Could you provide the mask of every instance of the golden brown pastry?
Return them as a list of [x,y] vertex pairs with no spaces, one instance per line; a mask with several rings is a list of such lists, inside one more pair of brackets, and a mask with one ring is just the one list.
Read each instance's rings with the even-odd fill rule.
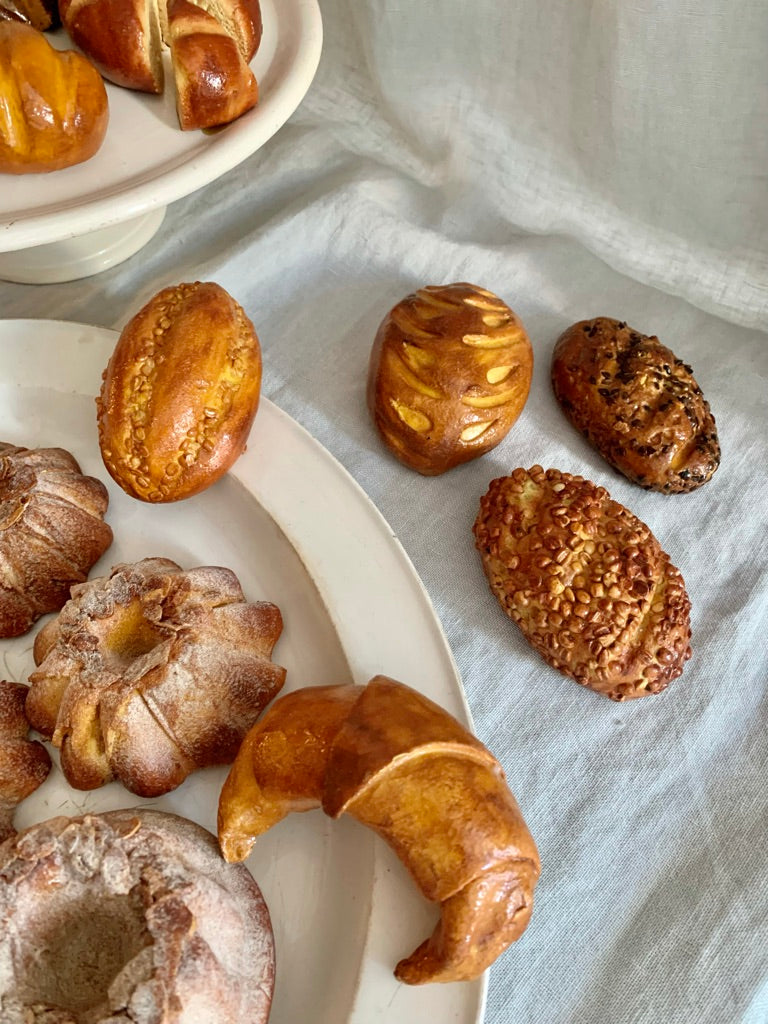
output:
[[41,32],[57,27],[60,23],[57,4],[52,0],[0,0],[0,20],[7,20],[28,23]]
[[162,43],[159,7],[150,0],[59,0],[61,21],[71,39],[96,66],[104,77],[118,85],[140,91],[159,94],[163,89]]
[[28,739],[29,725],[25,713],[26,685],[0,680],[0,843],[14,833],[13,816],[17,805],[39,787],[48,775],[51,765],[50,756],[42,743]]
[[504,438],[521,413],[529,392],[533,365],[532,348],[522,323],[511,309],[493,293],[470,284],[459,283],[442,286],[427,286],[404,298],[388,313],[378,330],[370,358],[367,389],[368,408],[383,442],[398,460],[425,475],[436,475],[491,450]]
[[291,812],[320,807],[334,819],[346,812],[375,831],[395,850],[426,899],[440,904],[440,919],[432,935],[395,968],[397,979],[410,984],[466,980],[479,976],[524,930],[532,912],[533,890],[540,871],[538,852],[496,758],[443,709],[409,687],[379,675],[364,687],[347,685],[304,688],[279,698],[247,735],[220,795],[218,836],[225,859],[243,861],[258,836]]
[[580,477],[534,465],[530,470],[516,469],[510,476],[494,480],[482,499],[473,532],[487,578],[504,611],[517,623],[526,638],[548,663],[585,686],[618,701],[659,693],[678,677],[690,655],[690,603],[682,577],[647,526],[600,487]]
[[0,20],[0,172],[13,174],[44,173],[62,169],[90,159],[100,149],[106,133],[109,116],[108,101],[102,78],[94,66],[82,55],[71,50],[59,51],[52,46],[41,32],[27,23]]
[[100,480],[83,474],[71,453],[57,448],[27,449],[0,442],[0,638],[24,634],[41,615],[60,609],[69,597],[70,586],[85,581],[91,568],[112,543],[112,529],[102,520],[108,505],[108,493]]
[[26,708],[31,725],[61,749],[61,767],[69,783],[77,789],[94,789],[117,777],[131,792],[147,797],[171,791],[196,769],[232,761],[245,734],[284,682],[286,671],[269,659],[283,627],[279,609],[271,603],[246,603],[237,578],[229,569],[207,566],[184,571],[170,559],[154,558],[115,567],[109,575],[72,588],[72,597],[57,618],[45,625],[36,636],[33,655],[39,668],[31,676]]
[[691,491],[710,479],[720,463],[720,449],[715,421],[690,368],[654,336],[645,336],[622,322],[604,317],[578,322],[562,334],[554,349],[551,371],[554,394],[571,423],[588,439],[614,468],[645,488],[669,493]]
[[259,887],[245,866],[226,864],[220,857],[214,835],[188,820],[142,807],[72,818],[57,817],[28,828],[0,848],[0,1017],[7,1024],[178,1024],[267,1024],[273,992],[275,967],[274,942],[269,913]]
[[235,37],[215,16],[189,0],[168,0],[169,39],[176,91],[176,106],[180,127],[184,130],[205,129],[229,123],[256,105],[258,98],[257,83],[246,58],[239,48]]
[[260,345],[254,327],[239,304],[218,284],[197,282],[162,289],[125,326],[104,374],[97,405],[100,451],[110,475],[131,496],[149,502],[170,502],[186,498],[209,487],[226,472],[244,450],[259,403],[262,365]]
[[162,93],[165,87],[162,56],[165,47],[170,47],[181,129],[207,128],[227,123],[255,105],[258,99],[257,83],[248,65],[257,51],[262,35],[261,9],[258,0],[171,0],[157,4],[152,0],[60,0],[62,22],[72,38],[97,66],[105,78],[123,87],[156,94]]

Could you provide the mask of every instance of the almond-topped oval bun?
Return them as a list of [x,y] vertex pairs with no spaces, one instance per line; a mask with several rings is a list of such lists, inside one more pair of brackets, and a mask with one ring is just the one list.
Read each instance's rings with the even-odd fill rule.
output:
[[654,336],[647,336],[621,322],[604,316],[576,323],[560,336],[553,353],[551,372],[554,394],[568,419],[615,469],[640,486],[666,493],[691,491],[709,480],[720,464],[720,448],[714,417],[693,375],[693,370]]
[[102,456],[108,472],[129,495],[149,503],[183,500],[209,487],[225,473],[244,450],[259,405],[262,368],[261,349],[254,326],[240,305],[219,284],[196,282],[165,288],[152,298],[124,327],[105,372],[97,405],[99,440]]
[[24,22],[0,20],[0,173],[17,174],[46,173],[63,169],[91,159],[102,146],[109,122],[108,98],[101,76],[95,67],[80,53],[70,50],[61,51],[52,46],[41,31]]
[[408,984],[468,980],[480,976],[527,927],[533,909],[533,892],[541,870],[538,851],[497,759],[449,713],[410,687],[385,676],[376,676],[365,686],[345,685],[303,688],[276,700],[246,736],[220,795],[218,822],[219,840],[226,860],[244,861],[258,837],[290,813],[320,807],[333,819],[346,813],[381,836],[400,858],[425,898],[439,905],[440,917],[431,935],[394,969],[397,979]]
[[270,1014],[275,978],[275,948],[270,914],[259,886],[246,867],[223,862],[214,836],[198,824],[175,815],[141,807],[73,817],[58,816],[28,828],[0,846],[0,1018],[4,1024],[266,1024]]
[[466,282],[439,286],[427,286],[407,296],[388,313],[379,327],[370,357],[367,388],[368,407],[379,434],[390,452],[407,466],[425,475],[438,475],[459,464],[478,457],[495,447],[506,435],[524,408],[530,388],[533,364],[532,347],[521,321],[505,302],[491,292]]
[[482,500],[473,530],[490,587],[507,615],[518,625],[525,637],[549,664],[581,684],[618,701],[659,693],[680,675],[691,654],[690,603],[682,577],[648,527],[604,489],[578,476],[534,465],[529,471],[518,467],[510,476],[493,480]]

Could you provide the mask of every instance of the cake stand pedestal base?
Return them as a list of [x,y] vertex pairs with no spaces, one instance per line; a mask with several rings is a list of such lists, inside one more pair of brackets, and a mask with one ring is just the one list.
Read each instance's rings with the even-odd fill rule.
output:
[[139,217],[77,236],[16,251],[0,253],[0,279],[16,283],[43,284],[67,282],[95,275],[124,261],[136,253],[156,234],[165,216],[166,208],[161,207]]

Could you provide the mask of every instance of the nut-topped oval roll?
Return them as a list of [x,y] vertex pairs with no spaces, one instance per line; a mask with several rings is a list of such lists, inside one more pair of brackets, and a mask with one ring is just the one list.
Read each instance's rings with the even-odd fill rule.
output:
[[443,286],[427,286],[407,296],[389,312],[379,327],[370,358],[367,391],[368,408],[384,443],[401,462],[425,475],[436,475],[490,451],[503,439],[521,413],[530,389],[533,361],[531,344],[519,318],[496,294],[471,284],[457,283]]
[[239,304],[218,284],[197,282],[162,289],[124,328],[103,377],[101,392],[97,400],[99,439],[102,456],[109,473],[129,495],[148,502],[168,502],[183,499],[204,490],[224,474],[243,451],[259,404],[262,363],[259,342],[254,327]]
[[597,449],[614,468],[643,487],[668,493],[690,491],[709,480],[720,463],[720,448],[714,418],[691,369],[656,337],[643,335],[623,322],[604,317],[577,322],[561,335],[554,349],[551,371],[554,394],[569,420]]
[[690,603],[681,575],[648,527],[604,489],[580,477],[534,465],[529,471],[518,467],[510,476],[494,480],[481,501],[473,532],[487,578],[505,613],[517,623],[526,638],[548,663],[581,684],[618,701],[659,693],[680,675],[690,655]]

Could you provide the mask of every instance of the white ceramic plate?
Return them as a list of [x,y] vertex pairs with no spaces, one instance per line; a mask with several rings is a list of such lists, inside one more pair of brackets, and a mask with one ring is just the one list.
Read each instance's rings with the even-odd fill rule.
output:
[[[172,75],[166,58],[167,89],[157,98],[107,84],[110,118],[106,139],[96,156],[79,165],[45,175],[0,175],[0,254],[54,242],[121,224],[159,209],[211,182],[257,150],[284,124],[302,100],[316,71],[322,46],[322,22],[317,0],[261,0],[264,29],[262,43],[251,65],[260,87],[258,106],[216,133],[182,132],[177,125]],[[59,48],[73,47],[61,29],[49,37]]]
[[[289,671],[285,691],[307,685],[365,681],[380,672],[417,687],[467,724],[471,724],[456,668],[436,616],[409,559],[374,506],[344,469],[290,417],[263,400],[246,451],[230,474],[199,496],[176,504],[152,507],[127,497],[106,475],[97,446],[94,397],[117,335],[109,330],[53,321],[0,321],[0,357],[5,370],[0,386],[0,440],[28,446],[63,446],[75,454],[84,471],[105,480],[110,492],[109,520],[116,538],[91,575],[103,574],[114,564],[155,554],[170,557],[185,567],[219,563],[235,570],[249,599],[270,599],[280,606],[286,625],[273,657]],[[391,969],[430,933],[438,916],[435,908],[424,901],[394,855],[373,833],[351,820],[331,821],[318,810],[291,816],[260,839],[248,863],[263,890],[273,916],[278,960],[277,985],[270,1024],[425,1024],[477,1024],[483,1017],[486,981],[414,987],[398,984]],[[19,807],[17,828],[54,816],[146,804],[184,815],[214,831],[218,794],[227,770],[209,769],[193,775],[177,790],[159,800],[142,802],[115,783],[91,793],[72,791],[56,766],[43,786]],[[7,678],[25,681],[32,668],[33,629],[26,637],[0,642],[2,670]]]

